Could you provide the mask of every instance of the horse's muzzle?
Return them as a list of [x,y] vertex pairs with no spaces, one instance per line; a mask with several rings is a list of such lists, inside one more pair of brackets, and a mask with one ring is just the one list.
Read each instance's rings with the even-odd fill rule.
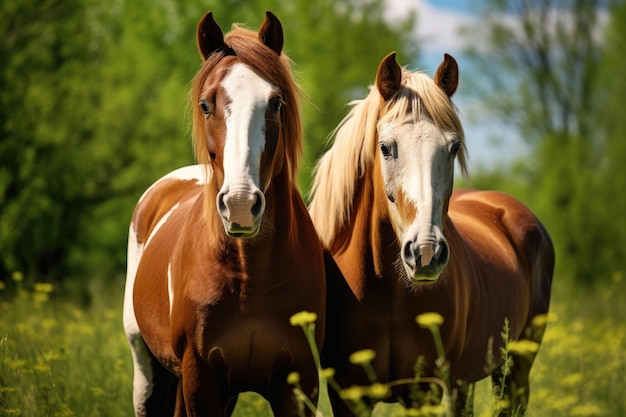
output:
[[265,207],[265,198],[262,192],[257,189],[252,190],[246,189],[232,189],[227,192],[219,192],[217,196],[217,207],[225,228],[226,233],[231,237],[240,238],[248,238],[256,236],[259,230]]
[[402,258],[408,277],[414,282],[433,282],[437,280],[441,272],[446,265],[449,259],[449,247],[445,239],[441,239],[434,242],[419,244],[414,241],[408,241],[404,243],[402,250]]

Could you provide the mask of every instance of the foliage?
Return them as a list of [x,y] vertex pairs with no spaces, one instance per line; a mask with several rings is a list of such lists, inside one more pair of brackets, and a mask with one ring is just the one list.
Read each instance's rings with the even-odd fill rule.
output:
[[597,251],[608,264],[618,263],[622,266],[621,273],[626,273],[623,269],[623,261],[626,257],[626,215],[626,194],[622,191],[626,189],[626,175],[624,175],[624,161],[626,161],[626,119],[623,114],[623,98],[626,93],[626,78],[616,75],[621,73],[626,66],[626,42],[626,2],[622,1],[613,10],[606,34],[606,40],[605,53],[599,75],[603,94],[598,101],[603,104],[598,106],[599,124],[605,129],[606,133],[602,151],[602,159],[592,172],[597,171],[597,186],[598,192],[597,201],[601,211],[601,215],[608,220],[603,229],[604,235],[601,250]]
[[[485,20],[475,32],[486,40],[487,46],[471,52],[482,76],[478,90],[485,96],[490,112],[514,126],[531,147],[529,154],[508,171],[503,169],[487,175],[505,177],[493,182],[478,180],[487,188],[497,187],[510,192],[527,203],[542,219],[555,242],[558,274],[572,277],[580,282],[591,285],[601,277],[608,277],[624,268],[621,260],[626,254],[626,247],[623,243],[626,227],[621,215],[626,209],[626,200],[620,196],[615,180],[622,177],[623,141],[614,140],[626,133],[617,120],[623,119],[618,102],[622,98],[623,84],[614,75],[626,62],[626,55],[623,47],[624,25],[619,10],[604,0],[580,1],[492,0],[485,7]],[[604,34],[603,19],[610,15],[609,36]]]
[[[36,417],[41,416],[132,416],[132,362],[128,346],[121,330],[121,294],[94,283],[90,288],[96,301],[86,309],[59,294],[55,285],[29,286],[17,276],[0,289],[0,416]],[[556,281],[548,327],[531,373],[531,398],[526,416],[587,416],[624,415],[626,408],[623,398],[622,376],[626,371],[626,324],[621,318],[626,315],[626,306],[622,301],[626,295],[626,282],[621,274],[616,274],[595,291],[567,286],[562,279]],[[258,395],[246,393],[241,396],[235,411],[235,417],[271,416],[268,403]],[[485,380],[476,385],[475,416],[489,417],[498,406],[498,400],[491,393],[490,380]],[[373,414],[377,417],[392,417],[406,415],[399,405],[378,405]],[[369,353],[354,359],[363,363],[371,357]],[[436,404],[421,410],[437,412]]]
[[170,170],[193,162],[185,108],[189,83],[200,63],[195,41],[197,23],[209,6],[226,32],[232,22],[245,22],[250,28],[258,28],[267,7],[273,10],[284,24],[286,50],[295,61],[296,75],[311,99],[304,112],[307,142],[302,184],[306,193],[308,176],[328,134],[344,114],[344,106],[374,78],[377,62],[392,49],[397,49],[406,62],[413,62],[417,50],[408,43],[414,19],[393,25],[382,20],[383,0],[341,0],[276,2],[228,0],[211,4],[197,0],[180,3],[173,0],[100,2],[96,0],[18,0],[0,4],[0,29],[4,35],[0,41],[0,228],[0,280],[5,280],[14,271],[22,271],[28,280],[60,281],[68,277],[110,276],[124,270],[126,236],[133,205],[147,186]]
[[408,12],[406,20],[392,25],[383,20],[385,1],[375,0],[318,0],[314,2],[307,0],[294,0],[284,7],[289,18],[285,23],[290,42],[289,54],[296,63],[298,77],[308,97],[309,105],[305,106],[304,119],[306,147],[304,164],[300,176],[301,189],[306,193],[312,180],[311,172],[317,160],[327,148],[326,138],[348,112],[348,102],[365,97],[367,93],[366,87],[374,81],[378,65],[384,56],[393,50],[398,52],[400,60],[408,64],[415,61],[418,54],[416,43],[411,39],[415,18]]
[[[87,310],[57,298],[55,287],[50,284],[27,287],[17,274],[18,282],[9,281],[17,288],[10,288],[15,295],[11,298],[0,297],[0,416],[49,416],[59,417],[82,416],[132,416],[132,368],[127,343],[121,330],[121,311],[117,297],[103,296]],[[102,289],[93,288],[100,294]]]

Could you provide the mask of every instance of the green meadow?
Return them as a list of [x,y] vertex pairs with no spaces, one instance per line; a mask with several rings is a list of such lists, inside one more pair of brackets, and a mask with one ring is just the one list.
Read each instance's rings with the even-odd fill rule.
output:
[[[93,285],[87,303],[69,300],[50,284],[39,284],[31,288],[24,288],[18,274],[4,286],[0,295],[0,416],[47,416],[51,417],[88,416],[132,416],[132,360],[122,329],[122,284],[114,289]],[[531,398],[527,416],[626,416],[623,377],[626,373],[626,283],[618,273],[610,282],[594,290],[574,288],[559,280],[555,281],[548,328],[531,376]],[[240,397],[235,416],[271,416],[268,404],[257,394],[245,394]],[[490,383],[486,380],[476,385],[475,416],[491,416],[497,400],[491,395]],[[401,407],[384,405],[375,409],[375,416],[397,416],[406,415]],[[432,408],[410,415],[445,415],[443,409]]]

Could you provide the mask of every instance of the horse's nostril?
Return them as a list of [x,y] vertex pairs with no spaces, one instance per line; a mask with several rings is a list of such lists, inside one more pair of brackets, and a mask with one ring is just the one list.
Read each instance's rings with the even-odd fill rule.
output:
[[403,251],[404,262],[409,266],[413,268],[414,266],[415,268],[415,255],[412,246],[412,242],[409,241],[404,244]]
[[444,241],[437,245],[438,247],[436,256],[440,264],[440,265],[444,265],[448,263],[450,253],[448,244]]
[[258,216],[262,213],[263,207],[263,198],[262,194],[258,193],[255,194],[256,198],[256,199],[254,203],[251,208],[251,213],[254,217]]
[[227,217],[228,213],[228,208],[225,201],[225,193],[221,192],[219,192],[217,196],[217,200],[218,210],[220,214],[226,217]]

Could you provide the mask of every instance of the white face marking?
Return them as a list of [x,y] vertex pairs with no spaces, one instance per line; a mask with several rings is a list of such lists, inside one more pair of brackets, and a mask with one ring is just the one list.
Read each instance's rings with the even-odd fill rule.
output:
[[245,65],[238,63],[232,67],[222,82],[222,86],[230,100],[230,104],[226,109],[226,122],[227,136],[224,148],[224,178],[223,191],[244,188],[249,190],[259,188],[259,181],[261,156],[265,146],[265,114],[269,99],[276,88]]
[[[444,132],[427,119],[413,123],[410,118],[402,124],[379,123],[379,144],[381,155],[381,167],[387,195],[393,199],[399,198],[400,189],[406,200],[417,208],[417,217],[414,222],[435,225],[441,227],[443,204],[451,192],[454,175],[454,156],[449,153],[457,138],[452,132]],[[403,233],[410,225],[405,222],[412,219],[402,219],[394,204],[390,204],[393,217]],[[390,154],[386,156],[384,146]]]
[[[417,248],[423,255],[417,262],[423,262],[422,268],[430,263],[433,253],[440,253],[445,242],[443,231],[443,216],[444,204],[448,200],[452,190],[454,175],[454,144],[459,140],[453,132],[443,131],[435,126],[428,118],[414,123],[410,116],[401,124],[380,122],[378,126],[381,169],[386,193],[389,200],[389,214],[402,248]],[[414,218],[407,217],[407,212],[416,213]],[[406,206],[411,206],[413,210],[406,210]],[[403,213],[401,205],[405,208]]]

